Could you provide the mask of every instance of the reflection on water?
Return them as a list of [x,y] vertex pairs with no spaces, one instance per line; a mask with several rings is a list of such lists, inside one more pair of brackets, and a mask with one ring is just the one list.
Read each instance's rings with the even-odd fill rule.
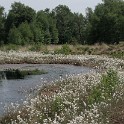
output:
[[27,76],[32,75],[37,75],[46,74],[47,72],[43,70],[33,69],[24,70],[23,68],[23,70],[15,69],[5,69],[7,70],[0,71],[0,80],[7,79],[7,80],[16,79],[23,79]]
[[1,66],[0,64],[0,68],[11,68],[18,69],[16,68],[29,69],[34,69],[38,68],[40,70],[45,70],[49,73],[41,75],[34,75],[26,76],[26,78],[22,79],[7,80],[5,76],[5,74],[3,74],[1,79],[0,82],[0,114],[2,114],[4,113],[4,109],[2,108],[6,105],[7,107],[11,102],[16,103],[17,103],[21,104],[32,91],[36,91],[35,89],[39,88],[38,87],[38,86],[42,86],[45,83],[50,83],[50,82],[60,78],[61,77],[59,76],[64,77],[67,75],[83,73],[86,73],[90,71],[90,69],[85,67],[76,66],[70,65],[52,64],[19,64],[21,65],[17,64],[14,65],[10,64],[11,65],[7,65]]

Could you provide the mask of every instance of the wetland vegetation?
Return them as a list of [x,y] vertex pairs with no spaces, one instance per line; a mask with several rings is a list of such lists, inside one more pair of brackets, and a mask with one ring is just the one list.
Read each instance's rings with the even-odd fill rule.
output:
[[[91,68],[96,69],[96,71],[91,71],[85,74],[81,73],[76,75],[68,75],[63,79],[60,74],[60,79],[55,81],[49,80],[48,84],[38,87],[36,96],[23,102],[23,105],[16,105],[12,104],[7,113],[2,117],[0,119],[0,124],[123,124],[124,122],[124,0],[102,0],[102,3],[96,5],[95,9],[87,8],[86,11],[86,15],[71,12],[68,6],[64,5],[60,5],[54,8],[53,10],[47,9],[36,12],[34,9],[19,2],[14,2],[11,7],[7,15],[4,12],[4,8],[0,6],[0,65],[9,64],[25,64],[23,63],[32,64],[66,64],[90,67]],[[47,72],[43,71],[37,70],[13,70],[5,70],[8,79],[15,78],[23,78],[27,75],[43,74]]]
[[46,74],[47,72],[43,70],[37,70],[39,69],[31,70],[26,70],[12,69],[7,69],[5,70],[0,72],[2,78],[4,78],[4,75],[6,79],[22,79],[26,77],[24,76],[33,75],[37,75]]
[[[30,101],[24,101],[24,106],[14,106],[12,105],[10,110],[7,115],[0,119],[2,124],[10,123],[10,122],[15,124],[22,123],[26,123],[31,124],[36,122],[42,124],[46,123],[50,124],[55,123],[65,124],[66,123],[70,124],[75,123],[84,124],[88,124],[99,123],[108,124],[112,122],[114,124],[117,122],[115,121],[123,122],[123,115],[117,114],[123,112],[124,90],[124,60],[115,58],[110,58],[106,56],[100,55],[64,55],[60,54],[56,55],[47,54],[43,54],[39,52],[24,52],[11,51],[7,52],[1,52],[1,62],[8,63],[12,62],[13,63],[23,63],[27,62],[36,63],[40,63],[69,64],[83,65],[91,67],[98,69],[98,72],[90,72],[86,74],[71,75],[65,78],[47,85],[40,88],[36,97],[29,100]],[[123,108],[120,111],[119,106]],[[113,111],[116,110],[116,112]]]

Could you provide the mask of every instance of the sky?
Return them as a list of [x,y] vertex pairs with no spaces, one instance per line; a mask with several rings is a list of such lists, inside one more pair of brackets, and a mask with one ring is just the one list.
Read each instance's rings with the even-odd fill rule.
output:
[[15,2],[13,1],[24,3],[24,4],[29,6],[36,10],[36,11],[41,10],[43,10],[47,8],[53,9],[60,4],[62,5],[66,5],[70,8],[72,12],[77,12],[85,14],[85,11],[87,7],[90,7],[94,9],[97,4],[102,2],[102,0],[0,0],[0,6],[3,6],[5,8],[5,12],[9,12],[7,11],[11,9],[11,4]]

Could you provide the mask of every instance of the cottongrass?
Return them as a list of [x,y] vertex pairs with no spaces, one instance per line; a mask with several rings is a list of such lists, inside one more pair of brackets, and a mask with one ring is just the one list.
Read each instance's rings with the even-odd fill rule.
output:
[[100,68],[104,69],[111,68],[117,69],[119,70],[124,69],[124,60],[119,59],[115,59],[107,57],[108,56],[92,55],[60,55],[44,54],[40,52],[32,52],[12,51],[6,52],[0,51],[0,64],[11,63],[11,64],[18,63],[27,63],[48,64],[66,64],[83,65],[88,66],[96,68]]
[[[60,55],[44,55],[40,53],[32,52],[25,52],[27,53],[11,51],[7,53],[5,52],[0,52],[0,62],[3,63],[25,63],[23,62],[30,63],[56,63],[81,65],[85,65],[101,69],[107,69],[111,68],[117,71],[117,83],[111,85],[111,78],[105,78],[110,84],[109,86],[106,87],[107,84],[103,80],[102,82],[103,74],[100,72],[92,72],[85,74],[72,75],[68,76],[64,79],[60,78],[60,80],[56,81],[51,84],[43,86],[38,88],[38,93],[35,98],[31,98],[30,100],[24,101],[23,106],[16,106],[18,107],[13,106],[14,112],[11,111],[8,115],[4,116],[1,121],[2,124],[110,124],[110,119],[109,108],[113,107],[113,104],[117,104],[121,101],[124,101],[124,71],[123,73],[124,61],[122,60],[110,58],[105,56],[89,55],[66,55],[68,56]],[[107,92],[109,93],[103,91],[108,91],[108,87],[113,91],[114,88],[114,93]],[[108,74],[105,70],[103,75],[107,75]],[[100,85],[103,81],[104,85]],[[97,88],[102,88],[98,91]],[[100,86],[106,86],[104,87],[98,87]]]
[[105,124],[109,123],[109,117],[105,117],[100,109],[106,108],[111,106],[111,103],[112,99],[115,101],[120,100],[118,99],[122,98],[123,92],[120,88],[123,84],[121,78],[119,78],[120,82],[118,86],[119,90],[113,94],[113,98],[111,98],[110,97],[111,100],[105,101],[103,101],[96,103],[95,102],[91,104],[88,103],[88,97],[91,90],[99,84],[101,83],[101,79],[102,75],[99,73],[93,72],[89,72],[91,73],[84,74],[80,74],[76,76],[73,75],[55,82],[54,83],[47,86],[45,86],[40,89],[39,90],[38,95],[34,98],[30,100],[30,102],[25,101],[24,104],[21,109],[17,108],[15,112],[16,113],[12,113],[5,118],[3,119],[2,124],[54,124]]

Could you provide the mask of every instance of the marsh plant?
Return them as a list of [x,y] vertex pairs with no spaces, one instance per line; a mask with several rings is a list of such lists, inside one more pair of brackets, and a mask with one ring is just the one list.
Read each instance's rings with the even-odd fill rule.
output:
[[114,58],[117,58],[124,59],[124,52],[122,51],[117,51],[115,52],[111,52],[110,55],[111,56]]
[[71,50],[72,51],[69,46],[70,45],[65,44],[61,46],[63,47],[61,49],[57,49],[53,52],[56,54],[62,54],[67,55],[71,54]]
[[57,55],[48,54],[44,54],[40,52],[32,52],[12,51],[6,52],[0,51],[0,64],[7,64],[12,63],[10,64],[19,63],[25,63],[36,64],[34,63],[41,64],[67,64],[82,65],[96,68],[100,69],[104,69],[113,68],[119,70],[124,69],[124,60],[118,59],[108,58],[110,57],[99,55],[70,55],[55,54]]
[[110,70],[107,71],[107,74],[103,74],[101,79],[101,83],[94,87],[93,88],[90,92],[90,95],[88,97],[88,103],[92,105],[92,104],[97,103],[99,103],[103,101],[104,102],[105,100],[105,102],[109,99],[111,99],[116,90],[116,88],[119,83],[119,79],[117,75],[117,72],[114,71],[110,69]]
[[[29,103],[25,101],[24,106],[19,109],[13,113],[12,112],[7,115],[3,118],[2,119],[1,123],[4,124],[10,124],[8,123],[19,124],[24,123],[31,124],[35,123],[40,124],[94,124],[105,124],[110,123],[109,117],[111,116],[110,112],[108,108],[113,107],[112,105],[116,100],[116,103],[114,107],[118,105],[120,98],[122,101],[123,97],[122,93],[123,94],[122,90],[123,82],[124,80],[120,77],[122,77],[123,73],[120,74],[115,71],[111,69],[106,72],[107,73],[102,74],[94,72],[92,72],[85,74],[84,75],[80,74],[76,76],[72,75],[66,78],[67,79],[62,79],[51,84],[52,85],[45,86],[39,89],[39,92],[37,96],[33,99],[31,99]],[[23,116],[26,115],[28,116]]]
[[8,79],[22,79],[26,77],[24,76],[33,75],[39,75],[48,73],[44,70],[37,70],[39,69],[31,70],[26,70],[12,69],[7,69],[3,71],[0,71],[0,73],[1,77],[5,76],[7,80]]
[[[114,122],[120,118],[117,113],[116,118],[111,112],[113,107],[116,110],[120,103],[124,104],[124,60],[110,58],[106,56],[92,55],[65,55],[59,54],[55,55],[47,54],[43,54],[39,52],[20,52],[11,51],[7,52],[0,52],[0,63],[37,63],[41,64],[43,63],[52,64],[50,63],[57,64],[67,64],[82,65],[91,67],[96,68],[96,72],[92,72],[85,74],[71,75],[64,79],[60,78],[60,80],[58,80],[49,85],[43,87],[39,87],[38,94],[35,98],[30,99],[29,102],[25,101],[23,106],[19,107],[12,106],[10,110],[13,108],[13,111],[9,111],[9,113],[1,119],[1,124],[36,124],[34,123],[41,124],[109,124],[113,118]],[[124,109],[123,109],[122,110],[118,110],[121,114]],[[123,119],[123,114],[121,116]]]

